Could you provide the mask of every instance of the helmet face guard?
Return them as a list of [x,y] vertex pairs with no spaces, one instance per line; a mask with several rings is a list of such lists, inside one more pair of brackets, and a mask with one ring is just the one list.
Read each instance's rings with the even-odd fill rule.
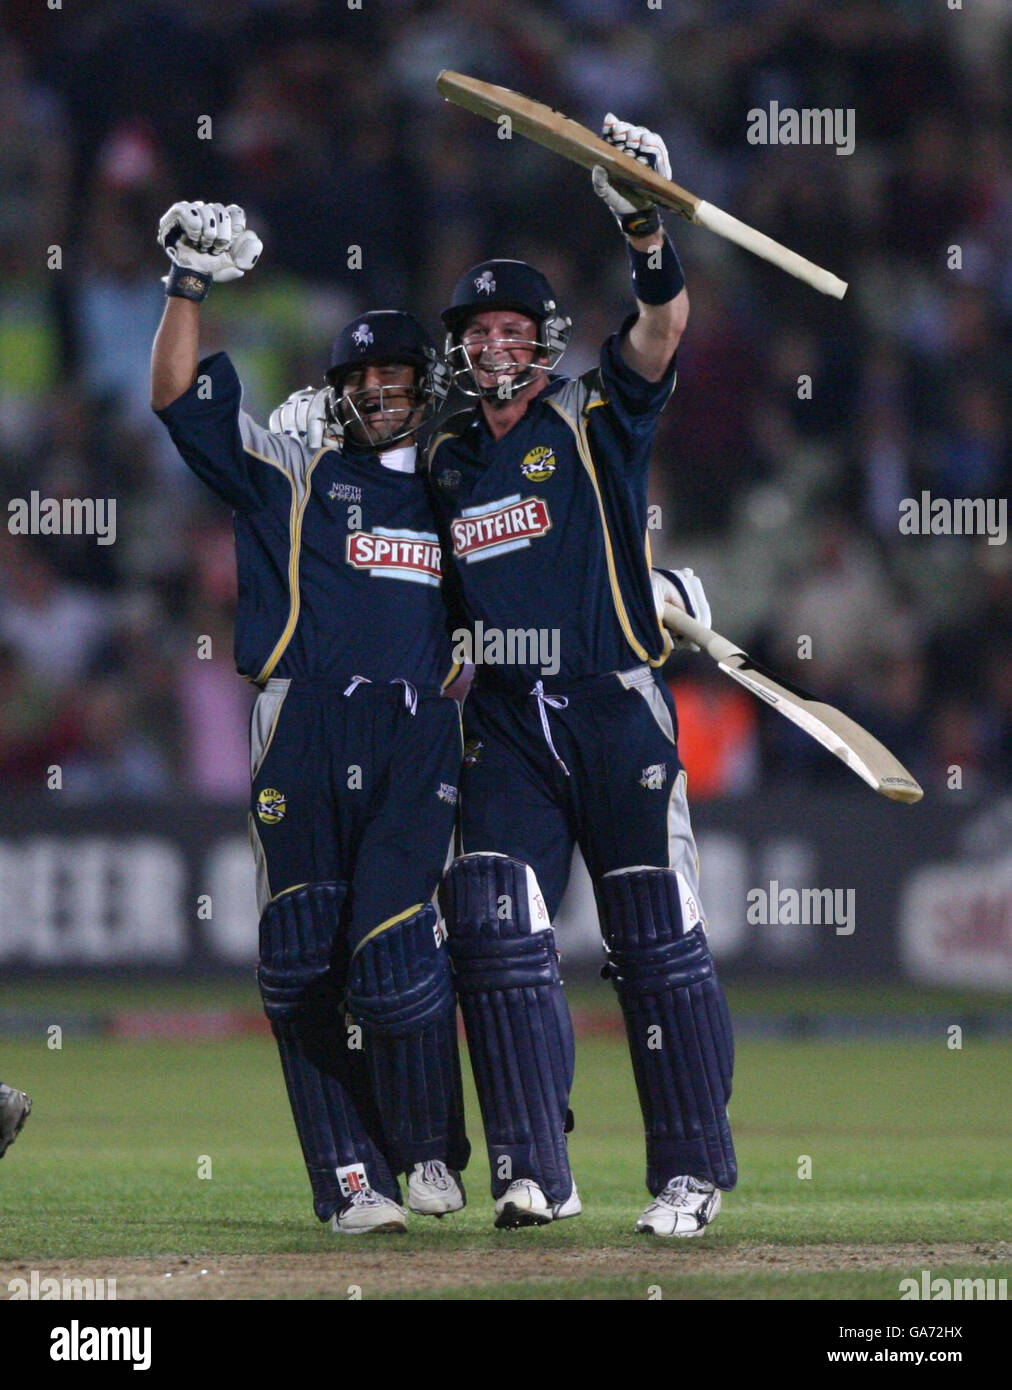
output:
[[[412,435],[437,412],[448,394],[451,376],[450,372],[433,347],[431,359],[423,363],[406,357],[392,360],[414,368],[414,384],[388,384],[364,387],[345,392],[343,383],[356,366],[327,374],[332,383],[327,413],[332,415],[342,433],[345,446],[364,448],[381,451]],[[384,422],[395,426],[389,433],[377,431],[364,416],[380,413]],[[367,361],[362,365],[383,365],[392,359],[383,362]],[[375,409],[364,409],[375,402]],[[357,439],[351,427],[360,434]]]
[[[476,346],[457,339],[452,331],[447,334],[444,355],[453,384],[465,395],[476,398],[506,401],[512,399],[538,379],[539,374],[552,374],[561,359],[568,341],[569,320],[556,319],[545,319],[540,327],[540,335],[537,339],[493,338],[484,340],[481,353],[473,357],[468,349]],[[486,352],[500,347],[507,349],[530,349],[535,356],[529,363],[519,364],[508,361],[482,367],[481,360]],[[482,386],[478,371],[498,376],[495,386]],[[551,324],[565,324],[565,335],[561,342],[559,331],[546,332]],[[544,361],[535,360],[543,355]]]

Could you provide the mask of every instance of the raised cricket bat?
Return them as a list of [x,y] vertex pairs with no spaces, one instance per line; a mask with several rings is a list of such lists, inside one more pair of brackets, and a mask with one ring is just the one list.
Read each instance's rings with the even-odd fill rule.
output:
[[662,176],[624,152],[619,151],[585,127],[545,105],[506,88],[490,84],[450,70],[442,70],[437,77],[437,90],[445,99],[497,123],[505,115],[513,129],[533,141],[585,167],[604,165],[614,183],[631,185],[649,194],[658,204],[756,254],[823,293],[842,299],[847,289],[846,282]]
[[669,602],[664,604],[664,624],[669,630],[696,643],[716,661],[722,671],[790,720],[835,755],[882,796],[896,801],[914,803],[922,799],[924,791],[903,765],[874,737],[842,712],[787,682],[780,680],[721,635],[717,634]]

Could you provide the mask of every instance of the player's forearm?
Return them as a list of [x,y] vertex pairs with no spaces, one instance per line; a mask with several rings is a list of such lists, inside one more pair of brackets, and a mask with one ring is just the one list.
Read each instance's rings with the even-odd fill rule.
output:
[[199,304],[188,299],[169,297],[153,345],[151,364],[151,403],[154,410],[162,410],[185,393],[196,379],[199,347]]
[[621,348],[623,359],[646,380],[659,381],[665,374],[687,324],[689,303],[680,264],[673,246],[662,231],[628,240],[633,279],[639,314],[637,320],[623,341]]

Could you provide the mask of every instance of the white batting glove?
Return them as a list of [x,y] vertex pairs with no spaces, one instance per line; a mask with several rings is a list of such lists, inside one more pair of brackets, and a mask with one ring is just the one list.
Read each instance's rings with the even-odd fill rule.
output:
[[[655,569],[651,569],[651,582],[657,615],[663,625],[664,603],[669,603],[687,613],[708,628],[712,625],[711,610],[701,581],[690,568],[673,571]],[[699,651],[698,644],[669,631],[669,636],[674,647],[682,650]]]
[[311,450],[316,451],[326,442],[334,444],[341,442],[341,431],[339,425],[332,418],[329,410],[330,388],[315,389],[311,386],[292,393],[288,398],[272,411],[268,421],[269,430],[274,433],[284,433],[298,439]]
[[254,267],[263,249],[261,239],[247,227],[243,209],[235,205],[199,202],[177,202],[164,214],[159,223],[158,240],[172,261],[182,268],[210,276],[217,283],[235,280]]
[[[592,181],[595,193],[604,200],[626,235],[645,235],[659,228],[659,214],[653,211],[656,206],[650,196],[622,183],[613,184],[606,169],[599,164],[592,169]],[[671,178],[671,166],[666,147],[660,136],[646,128],[629,124],[608,113],[603,121],[602,138],[617,149],[630,155],[665,178]]]

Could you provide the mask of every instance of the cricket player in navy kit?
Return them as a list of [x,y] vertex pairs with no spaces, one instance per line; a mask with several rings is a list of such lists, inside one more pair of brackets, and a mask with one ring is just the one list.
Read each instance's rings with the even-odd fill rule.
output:
[[450,966],[433,900],[452,837],[461,749],[458,706],[440,692],[453,673],[434,520],[415,462],[414,432],[445,393],[446,370],[423,328],[406,313],[366,313],[337,335],[330,370],[330,425],[344,440],[311,448],[287,434],[263,430],[241,408],[241,384],[225,353],[198,361],[199,305],[213,280],[232,280],[254,266],[261,247],[237,206],[178,202],[162,219],[158,237],[173,262],[152,360],[152,402],[189,467],[234,509],[239,591],[235,652],[239,671],[261,687],[251,720],[251,833],[261,914],[259,986],[278,1046],[318,1217],[340,1232],[405,1230],[398,1173],[407,1173],[408,1207],[437,1217],[465,1205],[458,1173],[468,1160]]
[[[699,1235],[720,1209],[720,1191],[736,1184],[736,1164],[727,1117],[733,1058],[729,1018],[707,945],[672,697],[659,673],[671,646],[657,615],[665,597],[708,623],[710,610],[691,570],[651,576],[647,527],[647,476],[654,425],[675,384],[675,353],[689,310],[681,268],[655,208],[610,182],[599,166],[592,181],[627,236],[637,310],[603,346],[599,367],[574,380],[553,374],[571,328],[543,275],[521,262],[492,259],[463,275],[443,316],[456,383],[479,403],[445,423],[431,442],[428,466],[461,622],[504,634],[560,633],[558,673],[547,676],[532,653],[509,666],[479,664],[464,709],[465,756],[461,779],[460,849],[442,888],[449,943],[486,1133],[498,1228],[544,1224],[582,1209],[566,1151],[575,1048],[551,926],[566,885],[574,841],[579,842],[594,884],[611,977],[621,1001],[646,1131],[648,1204],[636,1229],[662,1235]],[[607,116],[604,137],[670,177],[667,154],[660,137]]]

